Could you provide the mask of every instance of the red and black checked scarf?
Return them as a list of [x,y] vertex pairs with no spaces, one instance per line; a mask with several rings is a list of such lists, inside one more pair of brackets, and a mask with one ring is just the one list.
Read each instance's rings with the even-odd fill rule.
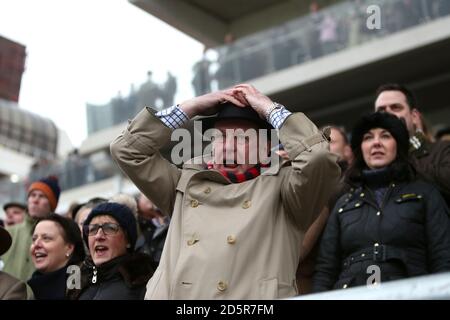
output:
[[[250,168],[243,173],[234,174],[234,173],[228,171],[222,170],[216,170],[219,172],[226,178],[230,180],[233,183],[239,183],[247,181],[253,179],[257,177],[261,174],[261,167],[269,167],[270,165],[271,164],[264,165],[260,164],[256,164],[254,167]],[[207,166],[208,170],[213,169],[213,164],[208,162]]]

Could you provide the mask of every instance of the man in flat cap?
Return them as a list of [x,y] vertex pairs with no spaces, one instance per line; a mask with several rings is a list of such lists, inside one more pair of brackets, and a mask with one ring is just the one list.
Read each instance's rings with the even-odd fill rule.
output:
[[22,223],[24,219],[26,214],[26,210],[27,208],[25,204],[18,202],[12,201],[14,202],[9,202],[4,205],[3,208],[4,211],[6,216],[5,223],[5,227],[10,227],[16,224]]

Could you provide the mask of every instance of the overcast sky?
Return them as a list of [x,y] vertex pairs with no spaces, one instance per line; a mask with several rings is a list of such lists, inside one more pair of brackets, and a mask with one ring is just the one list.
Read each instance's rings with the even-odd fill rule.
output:
[[27,46],[26,68],[22,81],[19,106],[54,120],[58,127],[66,131],[73,144],[78,147],[86,137],[85,103],[105,104],[120,91],[123,95],[127,94],[132,83],[137,87],[145,81],[147,71],[152,70],[154,79],[159,82],[164,82],[167,70],[177,76],[179,92],[177,100],[186,99],[193,94],[190,85],[192,64],[201,58],[202,48],[201,44],[164,23],[125,0],[0,0],[0,35]]

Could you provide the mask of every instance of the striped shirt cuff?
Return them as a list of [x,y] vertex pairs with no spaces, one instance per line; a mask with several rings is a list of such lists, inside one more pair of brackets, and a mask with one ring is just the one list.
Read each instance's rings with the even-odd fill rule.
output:
[[166,126],[172,129],[176,129],[182,126],[189,121],[189,118],[186,113],[182,110],[177,105],[160,111],[155,114]]
[[273,110],[269,116],[269,123],[276,129],[280,129],[287,117],[291,115],[292,113],[288,110],[286,108],[282,107],[283,108]]

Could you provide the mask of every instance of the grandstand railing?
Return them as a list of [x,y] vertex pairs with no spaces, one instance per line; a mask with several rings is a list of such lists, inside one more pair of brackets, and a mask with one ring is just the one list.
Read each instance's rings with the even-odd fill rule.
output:
[[291,298],[290,300],[445,300],[450,299],[450,272],[443,273],[392,281],[374,285],[357,287],[330,291],[321,293],[304,295]]
[[[215,87],[222,89],[241,82],[257,78],[288,67],[301,64],[342,50],[363,44],[430,21],[435,20],[450,14],[450,3],[443,1],[433,3],[426,0],[411,0],[407,2],[403,0],[363,0],[359,1],[344,1],[324,9],[287,22],[282,25],[262,31],[240,39],[215,49],[218,55],[217,61],[211,60],[198,70],[209,77],[210,85],[205,87],[205,92]],[[375,12],[374,7],[379,8],[380,28],[371,28]]]

